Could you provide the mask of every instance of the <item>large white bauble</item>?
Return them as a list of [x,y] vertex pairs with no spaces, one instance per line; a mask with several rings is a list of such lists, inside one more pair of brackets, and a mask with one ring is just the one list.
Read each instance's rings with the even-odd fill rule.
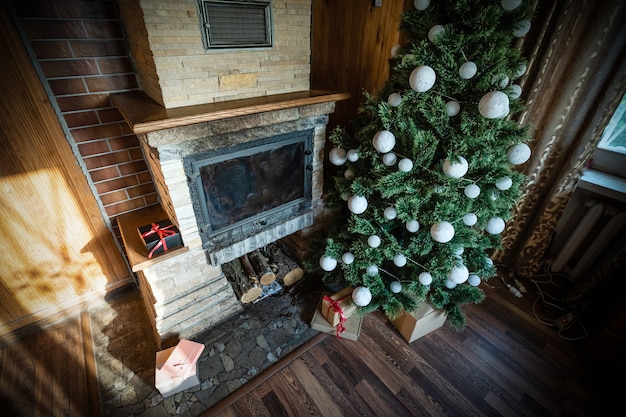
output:
[[328,272],[332,271],[336,268],[337,264],[337,260],[333,258],[323,255],[320,258],[319,262],[320,266],[323,270]]
[[531,21],[526,19],[519,22],[519,26],[513,31],[513,36],[516,37],[522,37],[526,35],[530,30],[531,26]]
[[431,236],[434,240],[440,243],[446,243],[450,241],[454,236],[455,232],[454,228],[452,224],[446,221],[442,221],[436,223],[432,225],[430,230]]
[[501,91],[491,91],[483,96],[480,100],[478,106],[480,114],[484,117],[489,119],[493,119],[505,117],[509,112],[509,97]]
[[481,283],[481,280],[479,276],[475,274],[470,274],[468,278],[468,283],[472,286],[476,287],[477,286]]
[[354,179],[356,175],[354,171],[352,169],[348,168],[344,173],[344,177],[349,180],[350,180]]
[[514,9],[520,6],[522,1],[523,0],[501,0],[501,5],[503,9],[509,11]]
[[470,184],[464,188],[464,193],[468,198],[472,199],[477,198],[480,194],[481,190],[479,186],[475,184]]
[[522,93],[522,89],[520,85],[516,84],[512,84],[510,87],[511,89],[510,98],[512,99],[516,99],[520,97]]
[[413,166],[413,161],[407,158],[404,158],[399,161],[398,165],[398,169],[403,172],[408,172],[412,170]]
[[386,207],[384,211],[384,217],[389,220],[393,220],[397,215],[397,210],[393,207]]
[[435,83],[436,79],[436,75],[434,70],[429,66],[423,65],[414,69],[411,73],[409,77],[409,83],[412,89],[417,92],[425,92],[431,89]]
[[359,286],[353,290],[352,295],[352,299],[355,305],[362,307],[367,305],[371,302],[372,298],[371,292],[368,287]]
[[345,149],[340,148],[334,148],[330,151],[329,155],[329,159],[332,164],[338,166],[342,165],[346,162],[347,158]]
[[471,61],[467,61],[460,66],[459,70],[459,74],[461,78],[466,79],[470,79],[476,75],[477,71],[477,65],[473,62]]
[[348,191],[344,191],[346,192],[341,193],[340,197],[345,201],[350,201],[348,200],[352,197],[352,193]]
[[392,293],[400,293],[402,290],[402,284],[398,281],[392,281],[390,285],[390,289]]
[[418,221],[414,219],[413,220],[407,221],[405,225],[405,226],[408,232],[415,233],[419,230],[420,225]]
[[367,209],[368,203],[366,198],[361,196],[352,196],[348,201],[348,207],[351,212],[355,214],[362,214]]
[[443,171],[446,176],[453,178],[461,178],[467,173],[468,169],[468,161],[462,156],[458,158],[458,161],[452,161],[448,159],[445,160],[443,166]]
[[446,279],[445,284],[446,288],[450,289],[454,289],[457,285],[457,284],[449,279]]
[[366,273],[370,276],[376,276],[378,273],[378,267],[375,265],[369,265],[366,269]]
[[376,150],[381,153],[387,153],[391,151],[394,147],[396,143],[395,137],[393,133],[387,130],[381,130],[374,135],[373,141],[373,145]]
[[451,117],[455,116],[459,113],[460,109],[460,105],[458,101],[453,100],[446,102],[446,114]]
[[496,188],[500,190],[505,191],[511,188],[512,184],[513,183],[511,178],[507,176],[499,178],[498,178],[495,183]]
[[347,265],[351,264],[354,260],[355,259],[354,255],[350,252],[347,252],[342,255],[342,262]]
[[426,9],[430,4],[430,0],[414,0],[414,7],[418,10],[422,11]]
[[505,228],[505,223],[503,219],[499,217],[494,217],[489,219],[485,227],[485,230],[489,233],[494,235],[496,234],[500,234]]
[[379,236],[377,235],[372,235],[368,237],[368,245],[373,248],[376,248],[380,246],[381,242],[381,240]]
[[464,283],[468,279],[469,275],[469,270],[465,265],[461,264],[461,265],[453,267],[447,274],[449,280],[453,281],[454,283],[459,284]]
[[406,265],[407,261],[406,257],[402,254],[396,254],[394,257],[393,261],[396,266],[398,267],[402,267]]
[[428,272],[423,272],[419,274],[418,278],[419,282],[423,285],[429,285],[431,284],[433,279],[432,275]]
[[387,166],[394,166],[397,161],[397,157],[395,153],[391,152],[384,154],[383,157],[383,163]]
[[432,27],[431,28],[428,33],[428,39],[432,42],[434,43],[439,34],[440,34],[444,31],[444,27],[441,25],[436,25]]
[[507,148],[506,154],[509,162],[514,165],[524,164],[530,158],[531,154],[531,149],[527,144],[523,143],[517,143],[519,144],[512,145]]
[[357,150],[355,149],[351,149],[347,152],[346,156],[348,161],[352,162],[356,162],[359,158],[359,155]]
[[398,93],[393,93],[389,94],[387,101],[390,106],[394,107],[398,107],[402,102],[402,96]]
[[468,226],[472,226],[477,223],[477,216],[473,213],[466,213],[463,218],[463,220],[464,224]]

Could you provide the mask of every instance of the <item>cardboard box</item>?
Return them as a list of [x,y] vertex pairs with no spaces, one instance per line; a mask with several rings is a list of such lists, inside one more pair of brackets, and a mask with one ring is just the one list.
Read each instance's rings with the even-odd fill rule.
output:
[[410,343],[418,339],[443,325],[446,319],[446,314],[444,310],[435,310],[432,305],[422,300],[413,312],[405,312],[395,319],[391,321],[403,337]]
[[[343,324],[345,332],[339,334],[339,338],[357,341],[359,336],[363,318],[363,316],[356,314],[347,319]],[[311,321],[311,328],[315,330],[335,335],[337,334],[337,327],[330,324],[322,315],[320,306],[318,306]]]
[[[328,297],[335,301],[336,301],[342,311],[345,318],[347,319],[351,317],[358,308],[353,302],[351,296],[354,287],[349,286],[338,292]],[[322,299],[320,306],[320,311],[323,317],[334,327],[338,325],[340,321],[340,313],[335,311],[329,301]]]
[[150,258],[169,250],[179,247],[183,245],[180,233],[176,226],[173,225],[170,220],[160,220],[160,221],[145,225],[138,228],[139,235],[147,250],[146,255]]
[[187,340],[181,340],[176,346],[160,351],[156,353],[155,386],[164,398],[193,387],[200,384],[197,368],[197,362],[205,346],[203,344],[194,342]]

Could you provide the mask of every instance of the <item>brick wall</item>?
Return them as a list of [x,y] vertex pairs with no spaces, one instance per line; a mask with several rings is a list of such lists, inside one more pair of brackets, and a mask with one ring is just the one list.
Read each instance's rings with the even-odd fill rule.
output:
[[53,94],[64,121],[74,142],[108,216],[113,219],[120,214],[157,203],[157,196],[138,141],[109,99],[109,93],[138,89],[136,77],[127,49],[124,31],[119,18],[115,0],[13,0],[13,7],[20,27]]
[[[195,0],[119,0],[120,8],[143,90],[167,108],[306,90],[309,89],[311,47],[310,46],[312,0],[272,0],[274,42],[272,48],[216,51],[205,51],[202,42]],[[146,34],[148,41],[149,52],[146,49]]]

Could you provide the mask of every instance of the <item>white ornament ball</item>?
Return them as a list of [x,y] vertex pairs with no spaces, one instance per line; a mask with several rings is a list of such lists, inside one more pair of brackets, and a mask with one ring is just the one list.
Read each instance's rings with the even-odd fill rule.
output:
[[376,150],[381,153],[387,153],[391,151],[394,147],[396,143],[395,137],[393,133],[387,130],[383,130],[376,133],[373,139],[373,145]]
[[348,200],[352,197],[352,193],[348,191],[344,191],[346,192],[341,193],[340,197],[345,201],[350,201]]
[[457,101],[453,100],[446,102],[446,114],[451,117],[456,116],[460,111],[460,105]]
[[526,72],[527,68],[527,65],[523,63],[523,64],[520,65],[514,75],[516,77],[514,78],[519,78],[523,76]]
[[367,209],[368,203],[366,198],[361,196],[352,196],[348,201],[348,207],[351,212],[355,214],[362,214]]
[[359,286],[353,290],[352,295],[352,299],[355,305],[362,307],[366,306],[370,303],[372,299],[372,295],[370,290],[366,287]]
[[447,274],[449,280],[457,284],[463,283],[468,280],[469,275],[469,271],[466,266],[461,264],[461,265],[453,267]]
[[464,194],[469,198],[472,199],[477,198],[480,194],[481,190],[479,186],[475,184],[471,184],[467,186],[466,186],[464,190]]
[[494,235],[499,234],[505,229],[505,223],[503,219],[499,217],[494,217],[489,219],[485,227],[485,230],[489,233]]
[[496,180],[495,187],[502,191],[504,191],[510,189],[513,183],[511,178],[507,176],[506,177],[502,177]]
[[505,74],[502,74],[498,75],[494,75],[492,78],[492,83],[496,84],[501,88],[505,88],[508,86],[509,80],[510,82],[509,77]]
[[474,274],[470,274],[468,278],[468,282],[470,285],[475,287],[480,285],[481,281],[480,277],[478,275]]
[[366,269],[366,273],[370,276],[376,276],[378,273],[378,267],[375,265],[369,265]]
[[321,255],[319,262],[320,266],[323,270],[328,272],[332,271],[336,268],[337,264],[337,260],[333,258],[323,255],[322,257]]
[[510,87],[511,89],[510,98],[512,99],[516,99],[520,97],[522,93],[522,89],[520,85],[516,84],[512,84]]
[[519,26],[513,31],[513,36],[516,37],[522,37],[526,35],[530,30],[531,26],[531,24],[530,20],[523,20],[519,22]]
[[387,101],[390,106],[394,107],[398,107],[402,102],[402,96],[398,93],[392,93],[388,96],[388,100]]
[[350,252],[347,252],[342,255],[342,262],[347,265],[352,264],[355,258],[354,255]]
[[493,201],[495,201],[499,198],[499,194],[498,192],[494,190],[490,190],[489,198]]
[[431,89],[435,83],[436,79],[436,75],[434,70],[429,66],[423,65],[414,69],[411,73],[409,77],[409,83],[412,89],[417,92],[425,92]]
[[501,0],[501,5],[503,9],[509,11],[514,9],[520,6],[522,1],[523,0]]
[[459,70],[459,74],[461,78],[466,79],[470,79],[476,75],[477,71],[477,65],[473,62],[471,61],[467,61],[460,66]]
[[530,158],[531,154],[531,149],[527,144],[523,143],[512,145],[507,149],[506,153],[508,161],[513,165],[517,165],[525,163]]
[[450,241],[454,236],[455,232],[454,228],[452,224],[446,221],[442,221],[432,225],[430,230],[431,236],[436,242],[442,243],[446,243]]
[[466,213],[463,218],[463,220],[464,224],[468,226],[472,226],[477,223],[477,216],[473,213]]
[[413,166],[413,161],[407,158],[404,158],[399,161],[398,165],[398,169],[403,172],[408,172],[412,170]]
[[449,279],[446,279],[445,284],[446,288],[450,289],[454,289],[457,285],[457,284]]
[[392,281],[390,285],[390,289],[392,293],[400,293],[402,290],[402,284],[398,281]]
[[402,254],[396,254],[394,257],[393,261],[396,266],[398,267],[402,267],[406,265],[407,261],[406,257]]
[[422,11],[426,9],[430,4],[430,0],[414,0],[414,7],[418,10]]
[[414,219],[413,220],[407,221],[405,225],[405,226],[408,232],[415,233],[419,230],[420,225],[418,221]]
[[445,160],[443,166],[443,171],[446,176],[453,178],[461,178],[467,173],[468,169],[468,161],[462,156],[458,158],[458,161],[452,161],[448,159]]
[[453,252],[454,255],[458,257],[459,257],[464,253],[464,249],[461,245],[460,247],[456,248]]
[[500,91],[493,91],[486,94],[480,99],[478,107],[481,115],[488,119],[493,119],[505,117],[509,112],[509,97],[504,93]]
[[344,173],[344,177],[349,180],[351,180],[355,178],[355,173],[352,169],[348,168]]
[[397,157],[395,153],[391,152],[384,155],[383,156],[383,163],[387,166],[394,166],[397,161]]
[[368,239],[368,245],[373,248],[376,248],[380,246],[381,242],[381,240],[379,236],[377,235],[370,235]]
[[384,217],[389,220],[393,220],[397,215],[397,210],[393,207],[386,207],[384,211]]
[[359,155],[357,150],[355,149],[351,149],[347,152],[346,156],[348,161],[352,162],[356,162],[359,158]]
[[423,285],[429,285],[431,284],[433,279],[432,275],[428,272],[423,272],[419,274],[418,278],[419,282]]
[[329,154],[329,158],[330,162],[334,165],[339,166],[343,165],[346,161],[347,159],[346,152],[344,149],[340,148],[333,148],[330,152]]
[[444,31],[444,27],[441,25],[435,25],[429,30],[428,34],[428,38],[431,42],[435,42],[437,37]]
[[488,257],[485,257],[484,260],[486,266],[489,267],[493,267],[494,263],[492,259]]

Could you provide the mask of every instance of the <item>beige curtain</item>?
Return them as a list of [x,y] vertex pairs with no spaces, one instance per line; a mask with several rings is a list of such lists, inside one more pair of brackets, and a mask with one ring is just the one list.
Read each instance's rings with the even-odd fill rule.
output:
[[568,1],[540,0],[536,2],[532,30],[520,45],[529,61],[527,73],[521,81],[527,108],[519,117],[520,124],[531,124],[533,157],[522,168],[529,176],[529,182],[523,197],[503,236],[503,249],[494,254],[494,259],[510,266],[521,276],[532,277],[542,264],[556,225],[606,125],[626,90],[626,2],[622,0],[598,1],[572,0]]

